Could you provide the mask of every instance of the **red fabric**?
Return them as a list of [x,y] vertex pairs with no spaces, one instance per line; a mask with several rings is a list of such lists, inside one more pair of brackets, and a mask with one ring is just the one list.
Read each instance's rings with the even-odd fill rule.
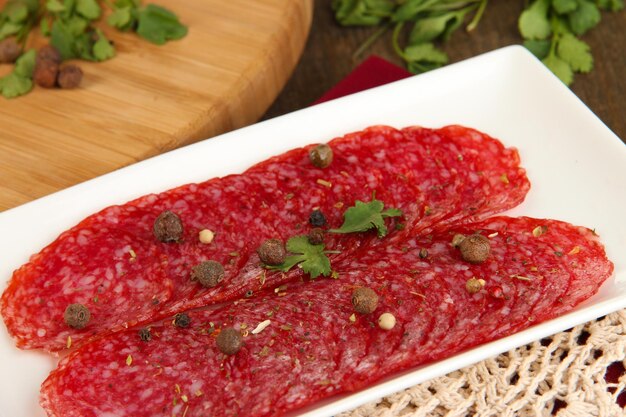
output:
[[[314,103],[317,104],[328,101],[364,90],[383,85],[412,76],[408,71],[377,56],[370,56],[347,76]],[[621,363],[615,363],[608,367],[605,377],[606,381],[610,383],[616,383],[621,375],[623,375],[626,371]],[[626,407],[626,391],[623,391],[618,397],[618,402],[621,407]],[[553,412],[556,412],[560,407],[557,406]]]
[[370,56],[348,75],[336,85],[328,91],[319,99],[313,104],[317,104],[328,101],[354,93],[390,83],[413,75],[404,69],[393,64],[377,56]]

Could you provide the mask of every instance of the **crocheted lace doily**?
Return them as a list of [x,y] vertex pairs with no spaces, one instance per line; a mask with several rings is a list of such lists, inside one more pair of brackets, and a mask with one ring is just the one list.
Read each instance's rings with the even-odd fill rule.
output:
[[[603,417],[626,416],[626,411],[618,405],[617,398],[626,388],[626,309],[550,337],[510,351],[471,366],[364,405],[352,411],[341,414],[336,417],[388,417],[397,416],[426,417],[527,417],[534,416],[579,417]],[[605,378],[608,367],[614,368],[607,374],[618,376]]]

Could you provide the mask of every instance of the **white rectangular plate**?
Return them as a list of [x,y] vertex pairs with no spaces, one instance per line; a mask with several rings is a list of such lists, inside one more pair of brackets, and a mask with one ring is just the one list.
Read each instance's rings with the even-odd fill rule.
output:
[[[254,163],[292,148],[315,142],[325,142],[336,136],[377,124],[399,127],[414,125],[437,127],[449,124],[461,124],[479,129],[520,150],[523,166],[527,168],[532,187],[526,201],[507,214],[560,219],[597,229],[616,267],[614,276],[607,281],[598,294],[570,314],[433,364],[410,371],[354,394],[333,398],[306,410],[304,415],[311,417],[329,416],[465,366],[619,309],[626,307],[626,223],[623,219],[626,197],[626,146],[569,90],[522,47],[514,46],[505,48],[435,71],[323,104],[239,130],[159,156],[84,183],[0,214],[0,254],[0,281],[8,281],[12,272],[61,232],[97,210],[152,192],[159,192],[175,186],[242,171]],[[18,351],[3,327],[0,331],[0,417],[39,417],[45,415],[38,405],[39,386],[55,364],[55,360],[38,352]]]

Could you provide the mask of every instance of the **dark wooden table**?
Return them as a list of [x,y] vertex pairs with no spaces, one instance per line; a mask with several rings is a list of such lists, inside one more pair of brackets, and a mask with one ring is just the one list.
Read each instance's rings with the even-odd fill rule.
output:
[[[268,118],[281,115],[308,106],[348,74],[364,59],[370,54],[375,54],[401,66],[401,61],[392,50],[389,32],[356,61],[352,59],[353,51],[376,29],[368,28],[344,28],[335,23],[330,6],[330,0],[316,0],[313,24],[303,56],[288,84],[264,117]],[[595,61],[594,70],[588,74],[577,74],[571,89],[622,139],[626,142],[626,10],[618,13],[603,13],[601,24],[582,38],[590,44]],[[504,46],[522,43],[517,27],[517,19],[523,7],[524,0],[491,0],[477,29],[471,35],[460,29],[443,47],[453,63]]]

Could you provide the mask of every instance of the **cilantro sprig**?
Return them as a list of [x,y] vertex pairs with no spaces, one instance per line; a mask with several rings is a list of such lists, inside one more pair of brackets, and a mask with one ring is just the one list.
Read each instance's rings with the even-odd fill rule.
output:
[[465,23],[468,16],[474,15],[466,27],[468,31],[474,30],[483,15],[488,0],[407,0],[403,1],[389,0],[333,0],[332,4],[336,20],[343,26],[381,26],[381,30],[374,33],[354,55],[358,55],[389,29],[393,28],[392,41],[395,52],[406,62],[409,71],[419,73],[440,67],[448,62],[448,55],[434,45],[438,41],[447,41],[454,32]]
[[133,30],[141,37],[152,43],[159,45],[165,44],[168,41],[180,39],[187,35],[188,30],[186,26],[182,25],[176,15],[170,11],[162,7],[152,4],[142,7],[140,1],[136,0],[117,0],[112,6],[113,12],[107,20],[109,24],[123,31]]
[[[169,41],[183,38],[188,32],[187,27],[181,23],[176,15],[165,8],[152,4],[143,6],[140,0],[116,0],[113,4],[108,0],[48,0],[40,2],[39,0],[8,0],[0,12],[0,41],[11,36],[23,45],[32,29],[38,24],[43,35],[50,38],[50,44],[58,50],[64,60],[71,59],[81,59],[91,61],[103,61],[113,58],[116,53],[114,45],[99,26],[98,22],[104,13],[103,6],[110,7],[112,11],[107,20],[108,24],[122,31],[134,31],[139,36],[155,44],[162,45]],[[13,72],[0,80],[0,93],[8,99],[28,93],[32,88],[32,71],[24,71],[24,67],[17,64]],[[30,52],[22,56],[22,62],[34,62],[34,52]]]
[[282,264],[275,266],[266,266],[268,269],[277,270],[284,272],[288,271],[297,265],[312,278],[316,278],[321,275],[325,276],[329,276],[332,272],[329,258],[325,255],[328,253],[338,253],[334,251],[324,251],[325,244],[314,245],[310,243],[307,235],[301,235],[290,238],[287,242],[286,247],[288,251],[295,255],[288,256]]
[[328,232],[344,234],[345,233],[363,232],[375,228],[380,238],[384,237],[387,233],[387,229],[384,219],[392,217],[402,216],[402,211],[396,208],[391,208],[384,210],[384,202],[377,200],[373,196],[372,201],[366,203],[359,200],[356,201],[354,206],[347,209],[344,215],[344,221],[342,225],[339,229],[332,229]]
[[[453,33],[469,20],[465,27],[469,33],[476,28],[488,4],[488,0],[333,0],[332,5],[337,22],[345,26],[380,26],[379,30],[375,31],[354,54],[359,55],[391,28],[393,49],[405,62],[410,72],[419,73],[437,68],[448,63],[448,56],[436,45],[448,41]],[[601,19],[600,9],[615,12],[624,9],[624,0],[532,0],[519,19],[519,29],[526,47],[543,61],[565,84],[571,84],[575,72],[590,72],[594,66],[589,45],[579,38],[599,23]]]
[[39,0],[9,0],[0,13],[0,41],[11,36],[15,36],[18,42],[23,43],[36,20],[39,7]]
[[598,25],[601,19],[600,8],[610,11],[617,11],[624,8],[624,0],[548,0],[534,0],[521,15],[518,22],[519,29],[524,39],[524,45],[534,54],[556,75],[567,85],[572,84],[575,72],[586,73],[593,69],[593,57],[588,44],[579,38],[593,28]]
[[[286,248],[292,255],[288,256],[282,264],[274,266],[264,265],[268,269],[286,272],[297,266],[314,279],[321,275],[335,277],[336,273],[332,271],[330,260],[326,254],[341,253],[337,251],[327,251],[324,244],[312,244],[307,235],[299,235],[288,239]],[[387,233],[387,228],[383,219],[402,215],[402,211],[395,208],[384,209],[384,202],[375,199],[374,194],[371,201],[367,203],[357,200],[353,207],[348,208],[344,214],[344,224],[338,229],[330,229],[329,232],[342,234],[349,233],[361,232],[376,228],[380,237],[384,237]]]

